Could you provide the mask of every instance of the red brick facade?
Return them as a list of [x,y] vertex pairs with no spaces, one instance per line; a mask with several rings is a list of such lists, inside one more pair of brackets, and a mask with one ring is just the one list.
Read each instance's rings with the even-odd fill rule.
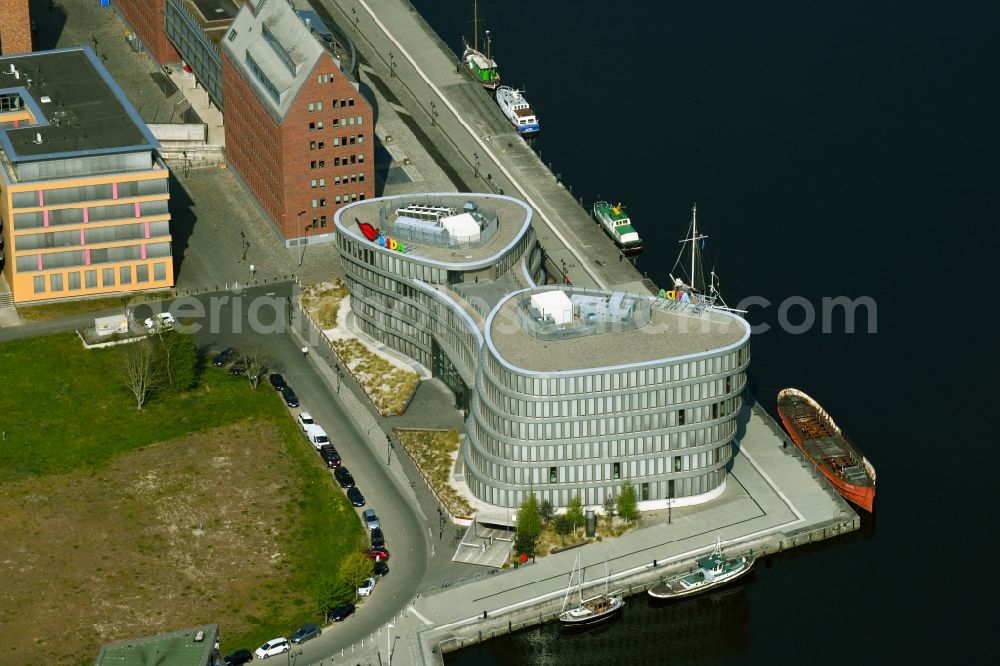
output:
[[374,132],[372,108],[340,71],[335,61],[324,52],[281,123],[276,122],[227,55],[223,54],[223,95],[226,101],[225,122],[227,156],[230,166],[236,170],[285,238],[322,234],[333,233],[333,215],[342,204],[374,197]]
[[119,12],[142,42],[151,56],[160,64],[173,63],[180,61],[180,56],[168,39],[165,32],[164,0],[115,0],[115,4]]
[[0,0],[0,55],[29,52],[33,51],[30,25],[29,0]]

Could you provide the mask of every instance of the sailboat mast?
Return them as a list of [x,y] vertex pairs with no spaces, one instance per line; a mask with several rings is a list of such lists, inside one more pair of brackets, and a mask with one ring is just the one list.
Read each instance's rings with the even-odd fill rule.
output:
[[691,266],[690,277],[692,289],[696,289],[695,266],[696,243],[697,235],[697,228],[696,217],[697,207],[695,202],[692,209],[692,237],[691,260]]
[[474,37],[474,42],[473,49],[478,51],[478,4],[477,0],[474,0],[474,17],[473,21]]

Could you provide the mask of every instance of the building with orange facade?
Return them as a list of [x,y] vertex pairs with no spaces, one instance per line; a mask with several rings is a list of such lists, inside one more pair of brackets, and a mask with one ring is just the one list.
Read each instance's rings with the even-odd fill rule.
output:
[[90,47],[76,47],[0,58],[0,224],[2,228],[2,270],[16,304],[161,289],[173,286],[169,204],[168,169],[157,153],[158,143]]

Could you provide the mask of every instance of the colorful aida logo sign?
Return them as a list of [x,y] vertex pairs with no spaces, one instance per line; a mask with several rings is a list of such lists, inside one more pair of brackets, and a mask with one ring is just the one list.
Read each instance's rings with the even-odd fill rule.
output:
[[668,300],[694,304],[698,302],[695,296],[685,291],[679,290],[668,290],[660,289],[658,293],[658,297]]
[[363,235],[370,241],[388,249],[405,253],[407,249],[403,243],[385,235],[379,229],[374,227],[369,223],[362,223],[356,217],[356,222]]

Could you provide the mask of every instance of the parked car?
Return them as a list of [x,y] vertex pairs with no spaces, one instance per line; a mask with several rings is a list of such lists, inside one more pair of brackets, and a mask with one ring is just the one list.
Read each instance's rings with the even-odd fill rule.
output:
[[242,366],[233,364],[235,365],[230,366],[229,373],[230,375],[235,376],[244,375],[246,371]]
[[232,347],[227,347],[216,356],[212,362],[213,365],[217,367],[222,367],[234,360],[238,354],[237,350]]
[[357,589],[357,594],[360,596],[369,596],[374,588],[376,584],[376,580],[374,577],[370,577],[363,582]]
[[281,654],[290,650],[290,644],[287,638],[279,637],[266,642],[255,651],[254,656],[259,659],[265,659],[271,656]]
[[253,658],[253,655],[248,648],[240,648],[228,654],[223,657],[223,663],[227,666],[239,666],[251,662]]
[[157,330],[172,330],[175,324],[175,320],[172,314],[168,312],[162,312],[144,320],[145,327],[151,332],[155,332]]
[[286,384],[284,379],[282,375],[278,373],[271,373],[269,376],[269,380],[272,386],[275,390],[279,391],[284,388]]
[[286,386],[281,390],[282,396],[287,406],[293,408],[298,407],[300,403],[298,398],[291,386],[286,384]]
[[314,624],[306,624],[301,627],[292,635],[291,640],[292,644],[299,644],[316,637],[320,636],[320,628]]
[[307,431],[308,427],[315,424],[313,417],[307,411],[303,411],[298,414],[297,419],[298,422],[303,431]]
[[353,603],[347,603],[336,607],[330,612],[330,619],[336,622],[342,621],[355,612],[355,607]]
[[324,445],[330,443],[328,435],[322,427],[316,424],[313,424],[306,427],[305,431],[307,437],[317,451]]
[[339,453],[332,444],[324,444],[319,451],[320,455],[326,464],[328,468],[335,469],[341,465],[341,457]]
[[373,573],[377,576],[381,577],[385,576],[389,572],[389,568],[387,564],[382,559],[377,559],[374,564]]
[[341,488],[349,488],[354,486],[355,484],[353,477],[350,473],[347,468],[343,466],[340,466],[335,469],[334,476]]
[[379,527],[379,521],[375,511],[369,508],[363,511],[362,516],[365,523],[368,529],[371,530]]
[[364,506],[365,502],[364,496],[356,486],[353,486],[347,489],[347,496],[353,506],[358,507]]
[[384,536],[382,531],[380,527],[376,527],[370,532],[371,546],[374,548],[384,548],[385,544]]
[[369,558],[375,560],[389,560],[389,551],[385,547],[377,548],[372,547],[365,551],[365,555]]

